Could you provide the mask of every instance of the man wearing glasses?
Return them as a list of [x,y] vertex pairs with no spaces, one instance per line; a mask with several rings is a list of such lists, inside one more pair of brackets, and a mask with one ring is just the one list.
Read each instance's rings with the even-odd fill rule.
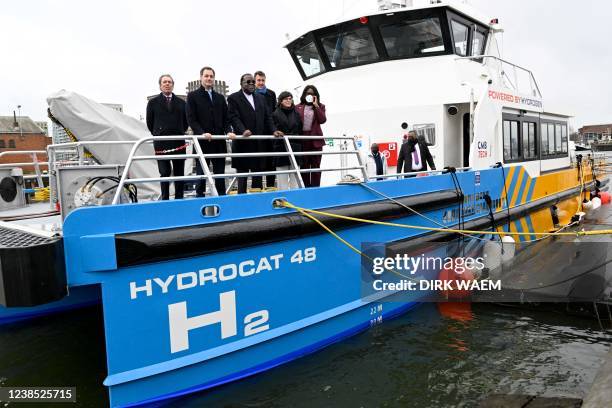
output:
[[[255,80],[251,74],[245,74],[240,77],[241,90],[232,94],[228,98],[228,109],[230,121],[235,133],[244,137],[232,142],[232,153],[255,153],[265,151],[266,142],[259,140],[249,140],[250,135],[269,135],[280,136],[284,134],[277,130],[274,124],[264,96],[255,92]],[[260,172],[264,170],[265,157],[232,157],[232,165],[238,173]],[[238,177],[238,193],[242,194],[247,192],[247,177]],[[251,188],[256,189],[262,189],[262,176],[253,176]]]

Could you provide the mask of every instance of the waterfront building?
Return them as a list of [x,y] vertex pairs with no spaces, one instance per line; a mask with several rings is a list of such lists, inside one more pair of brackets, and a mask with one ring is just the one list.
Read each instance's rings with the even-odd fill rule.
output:
[[[45,131],[38,126],[36,122],[29,117],[25,116],[0,116],[0,152],[9,151],[32,150],[46,150],[47,145],[51,144],[51,139],[46,135]],[[14,163],[31,162],[33,158],[29,155],[13,155],[2,158],[2,163]],[[30,166],[23,166],[24,172],[32,172],[34,169]],[[46,157],[39,155],[39,159],[46,162]]]
[[608,143],[612,142],[612,122],[607,124],[591,125],[585,125],[578,130],[582,144],[589,146],[595,142],[601,142]]

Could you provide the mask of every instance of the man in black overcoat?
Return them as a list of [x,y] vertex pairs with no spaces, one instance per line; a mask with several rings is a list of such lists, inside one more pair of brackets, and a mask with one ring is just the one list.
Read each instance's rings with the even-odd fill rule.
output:
[[[266,100],[262,95],[255,93],[255,80],[251,74],[245,74],[240,78],[241,90],[228,96],[228,106],[230,121],[235,133],[244,137],[232,141],[232,153],[248,153],[265,151],[266,144],[258,140],[249,140],[250,135],[271,135],[280,136],[284,134],[277,130],[274,124],[269,110],[266,105]],[[232,157],[232,165],[238,173],[243,173],[264,171],[263,157]],[[247,177],[238,177],[238,194],[247,193]],[[252,188],[262,188],[262,176],[252,176]]]
[[436,170],[433,158],[425,142],[419,141],[415,131],[409,131],[407,142],[402,145],[398,156],[397,169],[397,173],[408,173],[428,170],[427,165],[429,164],[431,170]]
[[[213,89],[215,74],[214,68],[205,67],[200,70],[201,87],[187,94],[187,119],[194,135],[207,137],[204,139],[200,139],[199,143],[204,153],[212,154],[219,153],[227,153],[226,140],[211,140],[212,135],[227,135],[231,138],[234,137],[230,124],[227,104],[224,97]],[[214,174],[225,174],[225,158],[213,158],[206,161]],[[215,178],[215,185],[219,195],[225,195],[225,178]],[[196,194],[199,198],[204,196],[206,183],[201,179],[197,184]],[[200,175],[204,174],[200,161],[196,157],[196,173]]]
[[[170,136],[183,135],[188,128],[185,103],[182,99],[173,94],[174,80],[170,75],[165,74],[159,77],[159,85],[161,92],[158,96],[149,100],[146,109],[146,122],[149,130],[153,136]],[[154,140],[154,147],[156,155],[172,155],[185,154],[186,148],[185,140],[164,140],[160,141]],[[161,177],[169,177],[173,172],[175,177],[184,176],[184,159],[173,159],[171,160],[157,160],[158,167]],[[175,199],[182,199],[184,191],[184,181],[175,181]],[[169,199],[169,182],[161,182],[161,197],[164,201]]]

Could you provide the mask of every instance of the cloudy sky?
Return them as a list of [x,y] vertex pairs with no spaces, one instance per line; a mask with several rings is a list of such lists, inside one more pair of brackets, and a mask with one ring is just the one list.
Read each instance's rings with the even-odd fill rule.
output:
[[[350,17],[376,9],[376,0],[264,0],[256,2],[247,0],[217,1],[176,0],[172,2],[159,0],[121,0],[87,1],[22,0],[3,3],[0,19],[0,41],[2,52],[0,74],[5,83],[0,102],[0,115],[8,115],[21,104],[23,114],[42,121],[46,116],[46,95],[61,88],[78,92],[100,102],[122,103],[127,113],[137,117],[144,113],[147,95],[159,92],[156,81],[160,73],[172,72],[176,83],[175,91],[182,94],[188,81],[197,79],[199,70],[204,64],[215,67],[218,79],[226,80],[232,91],[236,91],[241,73],[262,69],[267,73],[269,86],[278,91],[298,84],[300,79],[283,46],[287,34],[295,35],[316,25],[332,23],[343,16]],[[609,43],[612,36],[612,2],[605,0],[468,0],[470,4],[491,17],[498,17],[504,28],[504,58],[533,70],[546,103],[550,102],[575,116],[574,125],[578,127],[586,123],[612,123],[612,48]]]

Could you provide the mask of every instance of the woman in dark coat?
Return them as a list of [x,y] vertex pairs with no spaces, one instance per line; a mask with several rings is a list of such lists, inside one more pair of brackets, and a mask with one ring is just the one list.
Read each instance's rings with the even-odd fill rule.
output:
[[[326,122],[325,106],[320,101],[319,93],[316,87],[312,85],[307,85],[304,89],[300,100],[300,104],[296,105],[296,110],[299,114],[303,125],[302,130],[302,134],[306,136],[323,136],[322,130],[320,125]],[[303,156],[302,169],[313,169],[320,168],[322,155],[310,155],[308,156]],[[316,187],[320,186],[321,172],[314,172],[310,173],[301,173],[306,187]],[[323,138],[319,140],[303,140],[302,145],[303,151],[322,151],[325,142]]]
[[[286,135],[300,135],[302,131],[302,122],[300,116],[295,109],[293,101],[293,97],[291,93],[284,91],[279,95],[277,107],[272,115],[275,127]],[[278,174],[277,177],[279,190],[285,190],[298,187],[297,180],[295,174]],[[293,169],[288,156],[275,156],[274,161],[276,170],[288,170]],[[285,138],[274,140],[274,152],[287,152]],[[302,142],[299,140],[290,140],[291,149],[295,152],[302,152]],[[299,167],[301,161],[301,156],[296,156],[296,160]]]

